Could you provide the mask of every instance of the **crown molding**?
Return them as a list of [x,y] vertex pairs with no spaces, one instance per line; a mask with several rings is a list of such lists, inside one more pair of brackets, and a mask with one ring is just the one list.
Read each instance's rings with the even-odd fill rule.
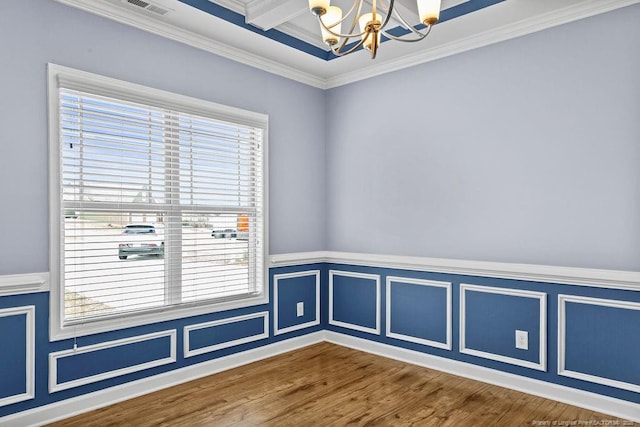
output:
[[[564,8],[491,29],[479,34],[426,50],[421,50],[398,59],[381,62],[371,66],[327,77],[303,71],[293,66],[286,65],[279,61],[275,61],[260,55],[245,51],[185,29],[142,15],[129,13],[126,9],[118,7],[108,2],[95,0],[56,0],[57,2],[135,27],[241,63],[280,76],[321,89],[329,89],[410,67],[542,30],[639,3],[640,0],[591,0],[568,6]],[[320,67],[326,72],[328,68]],[[220,1],[224,6],[226,1]]]
[[329,51],[326,44],[322,42],[321,37],[318,37],[318,34],[303,30],[302,28],[293,25],[289,23],[284,23],[278,27],[285,33],[291,36],[299,39],[309,44],[324,50],[328,52]]
[[123,24],[129,25],[142,30],[218,55],[255,68],[318,88],[326,89],[326,82],[324,78],[311,74],[269,59],[234,47],[217,41],[188,30],[183,29],[170,24],[152,19],[141,15],[129,13],[125,10],[106,2],[102,2],[82,0],[55,0],[59,3],[107,18]]
[[432,61],[514,38],[522,36],[610,11],[640,2],[640,0],[592,0],[585,3],[569,6],[565,8],[542,14],[532,19],[526,19],[513,23],[490,29],[482,33],[430,49],[419,51],[414,54],[408,55],[401,58],[351,72],[344,73],[327,79],[325,83],[327,88],[333,88]]

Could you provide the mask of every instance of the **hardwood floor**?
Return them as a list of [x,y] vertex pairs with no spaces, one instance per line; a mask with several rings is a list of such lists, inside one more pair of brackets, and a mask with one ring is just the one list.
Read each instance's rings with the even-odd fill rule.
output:
[[[555,422],[616,420],[613,417],[495,386],[369,354],[328,343],[322,343],[140,397],[52,424],[59,427],[66,426],[173,426],[333,426],[356,425],[387,426],[460,426],[465,425],[488,426],[499,425],[514,426],[551,425]],[[620,426],[633,424],[618,420]]]

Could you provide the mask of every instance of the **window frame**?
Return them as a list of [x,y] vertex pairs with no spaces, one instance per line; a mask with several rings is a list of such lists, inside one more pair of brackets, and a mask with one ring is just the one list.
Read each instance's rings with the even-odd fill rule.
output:
[[[49,63],[47,67],[49,170],[49,253],[50,287],[50,341],[54,341],[133,327],[148,324],[238,308],[261,305],[269,303],[268,247],[268,214],[269,210],[268,187],[268,115],[241,109],[95,74]],[[262,197],[263,201],[262,234],[258,237],[261,241],[262,271],[255,271],[262,276],[262,291],[258,295],[235,300],[214,302],[210,301],[173,306],[165,306],[133,313],[125,313],[64,326],[64,284],[61,279],[64,249],[62,234],[64,223],[61,210],[61,174],[59,111],[59,80],[71,83],[76,88],[100,95],[136,102],[150,102],[187,113],[206,116],[215,119],[263,129],[262,152]]]

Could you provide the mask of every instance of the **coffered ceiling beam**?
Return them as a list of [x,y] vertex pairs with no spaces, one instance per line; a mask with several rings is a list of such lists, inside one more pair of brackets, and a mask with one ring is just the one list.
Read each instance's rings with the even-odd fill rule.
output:
[[264,30],[269,30],[294,18],[304,13],[309,13],[308,8],[308,2],[297,0],[254,0],[247,4],[245,8],[245,19],[246,23],[253,25]]

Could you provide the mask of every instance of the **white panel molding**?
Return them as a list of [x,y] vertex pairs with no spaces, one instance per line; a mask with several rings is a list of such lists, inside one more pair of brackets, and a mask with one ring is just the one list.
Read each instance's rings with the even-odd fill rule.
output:
[[[72,388],[139,371],[176,362],[176,343],[177,331],[174,329],[136,336],[92,345],[54,352],[49,354],[49,392],[52,393]],[[58,382],[57,374],[58,368],[57,364],[58,360],[63,358],[126,345],[156,339],[162,337],[170,337],[170,355],[167,357],[111,371],[106,371],[102,373],[62,383]]]
[[[185,326],[183,330],[183,350],[184,358],[192,357],[210,352],[268,338],[269,336],[269,327],[268,312],[265,311],[256,313],[197,324]],[[204,347],[192,350],[190,348],[190,335],[191,331],[209,328],[222,325],[236,323],[247,320],[261,318],[263,319],[263,329],[261,333],[234,340]]]
[[[392,276],[387,276],[386,281],[386,336],[393,338],[415,343],[434,347],[448,350],[452,350],[452,303],[451,290],[452,286],[451,282],[438,281]],[[392,332],[391,293],[391,288],[393,282],[397,283],[443,288],[446,290],[446,338],[445,342],[434,341],[403,334]]]
[[268,358],[277,355],[326,341],[332,343],[418,366],[436,370],[541,397],[584,408],[624,419],[640,422],[637,404],[585,391],[454,360],[402,348],[329,331],[319,331],[257,348],[145,378],[50,404],[0,418],[0,424],[10,426],[43,425],[170,387]]
[[49,273],[32,273],[28,274],[0,275],[0,296],[6,296],[31,293],[44,292],[49,291]]
[[500,371],[468,363],[377,342],[351,336],[331,331],[325,331],[325,341],[384,357],[419,366],[440,371],[537,396],[584,408],[590,410],[633,421],[640,422],[640,414],[637,403],[622,400],[531,378]]
[[26,426],[43,425],[140,396],[241,366],[324,341],[324,332],[320,331],[302,336],[296,337],[242,352],[166,372],[82,395],[1,418],[0,425],[13,426]]
[[[307,270],[309,271],[304,271],[282,274],[276,274],[273,276],[274,298],[274,305],[273,309],[274,313],[274,335],[278,335],[318,325],[320,324],[320,270]],[[315,276],[315,296],[316,300],[315,307],[315,319],[311,321],[304,323],[282,328],[279,327],[279,313],[278,309],[279,293],[279,281],[299,277],[306,277],[308,276]]]
[[[527,291],[518,289],[502,288],[464,284],[460,284],[460,313],[459,352],[466,354],[511,364],[542,371],[546,371],[547,363],[546,357],[547,355],[547,322],[546,293],[541,292]],[[522,298],[528,298],[537,299],[539,303],[539,362],[537,363],[525,360],[470,348],[466,346],[466,291],[480,292],[512,296]]]
[[270,255],[271,267],[287,266],[327,262],[332,263],[374,267],[391,268],[419,271],[509,279],[602,288],[640,291],[640,272],[541,265],[435,258],[325,251]]
[[558,375],[564,376],[599,384],[640,393],[640,385],[598,376],[581,372],[566,369],[566,303],[568,302],[631,310],[640,311],[640,303],[618,300],[613,300],[560,294],[558,298]]
[[[380,290],[380,276],[375,274],[369,274],[338,270],[329,270],[329,294],[328,298],[329,302],[329,324],[345,328],[373,334],[380,335],[381,330],[380,326],[381,310],[380,303],[381,299]],[[376,324],[375,328],[370,328],[355,324],[340,321],[334,319],[333,295],[334,281],[334,276],[358,278],[370,280],[374,282],[376,289]]]
[[[35,398],[35,310],[35,306],[22,306],[3,309],[0,309],[0,317],[20,316],[24,314],[26,318],[25,333],[26,348],[25,367],[25,392],[20,394],[7,396],[0,399],[0,407],[9,405],[31,399]],[[10,349],[4,348],[0,351],[10,351]]]

